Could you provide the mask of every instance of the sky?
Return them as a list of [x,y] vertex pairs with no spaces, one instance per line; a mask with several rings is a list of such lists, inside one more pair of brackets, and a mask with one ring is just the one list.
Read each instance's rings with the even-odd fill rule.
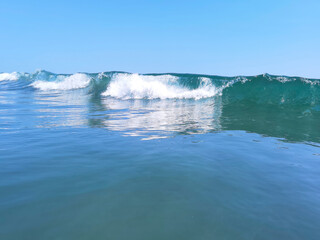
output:
[[170,0],[142,0],[68,1],[0,0],[0,72],[32,72],[41,69],[57,73],[120,71],[139,73],[192,73],[230,76],[241,75],[254,75],[264,73],[315,78],[320,78],[320,0],[251,0],[197,0]]

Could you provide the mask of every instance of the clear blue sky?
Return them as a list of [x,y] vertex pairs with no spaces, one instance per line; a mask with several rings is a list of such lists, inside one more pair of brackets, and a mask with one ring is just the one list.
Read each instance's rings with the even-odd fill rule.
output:
[[254,0],[213,0],[197,1],[141,0],[69,1],[55,0],[49,1],[1,0],[0,5],[0,72],[24,71],[32,72],[39,68],[58,73],[93,72],[116,70],[145,73],[156,72],[179,72],[227,75],[252,75],[267,72],[273,74],[295,75],[320,78],[320,0]]

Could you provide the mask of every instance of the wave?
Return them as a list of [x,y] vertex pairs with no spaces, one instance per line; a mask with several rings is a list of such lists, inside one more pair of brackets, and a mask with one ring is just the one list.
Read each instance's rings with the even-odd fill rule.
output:
[[185,86],[179,85],[179,78],[175,76],[169,75],[160,75],[156,76],[133,74],[121,73],[123,74],[116,74],[112,79],[106,91],[101,94],[105,96],[109,96],[120,99],[168,99],[172,98],[185,99],[191,98],[195,99],[214,97],[218,92],[216,88],[208,78],[200,78],[200,86],[195,89],[191,89]]
[[[18,94],[8,94],[8,91],[20,91],[24,94],[34,94],[35,98],[48,101],[52,106],[41,108],[41,112],[46,111],[51,112],[56,104],[59,109],[54,110],[57,115],[61,110],[61,106],[73,106],[67,111],[62,111],[61,123],[56,118],[51,121],[46,118],[41,126],[56,126],[60,124],[66,126],[88,124],[93,127],[102,127],[124,132],[130,135],[154,137],[168,136],[169,132],[180,134],[207,133],[212,131],[231,130],[242,130],[285,139],[292,141],[320,142],[319,130],[320,106],[320,80],[297,77],[277,76],[266,74],[254,76],[242,76],[230,77],[203,75],[170,73],[164,74],[136,74],[121,72],[84,73],[66,74],[57,74],[45,71],[38,71],[34,73],[0,73],[0,103],[5,104],[11,104],[5,96],[22,96]],[[84,114],[79,114],[84,111],[89,111],[91,116],[86,119]]]
[[254,76],[242,76],[230,77],[203,75],[187,74],[136,74],[121,72],[86,73],[66,74],[56,74],[45,71],[38,71],[34,73],[21,73],[17,72],[0,74],[0,89],[15,89],[19,88],[30,87],[38,91],[67,91],[79,89],[87,89],[87,93],[106,97],[110,97],[122,100],[135,99],[193,99],[198,100],[204,98],[221,97],[225,103],[230,103],[242,101],[246,101],[275,104],[287,104],[296,103],[317,105],[320,101],[320,80],[297,77],[277,76],[266,74]]
[[90,76],[89,76],[85,74],[78,73],[70,76],[61,76],[61,75],[56,78],[55,81],[50,81],[38,80],[32,83],[31,86],[38,89],[46,91],[51,90],[68,90],[84,88],[88,86],[91,80]]
[[20,75],[19,73],[15,72],[11,73],[0,73],[0,81],[14,81],[19,79]]

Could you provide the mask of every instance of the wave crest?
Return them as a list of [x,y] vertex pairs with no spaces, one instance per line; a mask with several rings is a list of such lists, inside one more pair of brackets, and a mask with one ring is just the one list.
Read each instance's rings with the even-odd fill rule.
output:
[[36,88],[42,90],[46,91],[49,90],[68,90],[84,88],[88,86],[90,82],[91,78],[87,75],[82,73],[78,73],[68,76],[60,76],[61,80],[55,81],[45,81],[39,80],[32,83],[31,85]]
[[15,81],[19,79],[20,75],[19,73],[15,72],[11,73],[0,73],[0,81]]
[[200,86],[196,89],[191,89],[186,87],[179,84],[179,78],[175,76],[171,75],[150,75],[128,74],[123,74],[116,74],[112,79],[106,91],[101,94],[105,96],[109,96],[120,99],[169,99],[171,98],[186,99],[190,98],[197,99],[212,97],[218,93],[217,89],[215,87],[208,78],[200,78]]

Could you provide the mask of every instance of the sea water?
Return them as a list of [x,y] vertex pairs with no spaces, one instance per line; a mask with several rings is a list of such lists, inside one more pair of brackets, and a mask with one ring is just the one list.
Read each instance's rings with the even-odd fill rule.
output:
[[135,74],[118,72],[63,74],[54,74],[43,70],[32,73],[0,73],[0,239],[158,239],[282,239],[320,239],[320,81],[316,79],[267,75],[228,77],[182,74]]

